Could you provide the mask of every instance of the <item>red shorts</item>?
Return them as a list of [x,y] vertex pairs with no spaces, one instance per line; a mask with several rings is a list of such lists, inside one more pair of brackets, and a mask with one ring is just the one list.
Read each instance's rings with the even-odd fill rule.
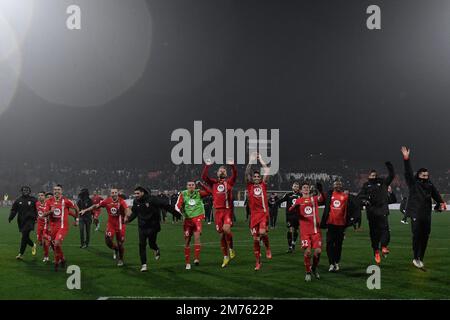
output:
[[301,234],[301,244],[303,249],[311,248],[314,249],[320,249],[322,245],[322,241],[321,234],[319,231],[318,233],[312,234]]
[[185,237],[189,237],[193,235],[196,232],[202,232],[202,222],[205,218],[205,215],[201,215],[193,218],[185,218],[183,227],[184,235]]
[[253,227],[250,229],[252,236],[257,236],[260,234],[260,230],[265,230],[266,234],[268,231],[268,224],[266,219],[263,219]]
[[224,208],[226,209],[215,209],[214,215],[216,228],[217,232],[222,233],[223,231],[223,227],[224,225],[228,225],[232,226],[233,224],[232,213],[232,209],[228,209]]
[[122,224],[122,228],[121,229],[118,225],[114,225],[108,224],[105,233],[105,237],[108,237],[112,239],[113,239],[115,236],[118,241],[123,242],[125,241],[126,225],[124,224]]
[[98,220],[100,213],[101,215],[101,210],[99,209],[94,210],[92,211],[93,219]]
[[37,228],[37,239],[40,243],[41,242],[45,239],[48,239],[49,227],[49,222],[42,219],[38,219]]
[[60,240],[58,241],[63,241],[65,238],[68,232],[68,228],[67,227],[63,228],[60,227],[60,223],[59,222],[55,224],[52,224],[50,227],[50,240],[53,241]]

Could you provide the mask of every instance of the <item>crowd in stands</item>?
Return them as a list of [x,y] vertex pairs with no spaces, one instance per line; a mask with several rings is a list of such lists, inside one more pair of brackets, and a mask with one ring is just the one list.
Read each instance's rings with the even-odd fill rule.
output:
[[[76,197],[81,188],[88,188],[91,192],[97,190],[106,195],[110,187],[117,187],[124,190],[125,194],[132,194],[133,189],[138,185],[144,186],[156,193],[165,191],[172,193],[185,187],[186,181],[191,180],[200,180],[202,165],[178,165],[168,164],[149,168],[125,167],[114,164],[108,164],[84,166],[73,164],[58,164],[4,163],[0,163],[0,201],[5,205],[4,195],[9,195],[9,200],[16,197],[21,186],[29,185],[35,193],[41,190],[50,191],[56,183],[63,184],[66,195]],[[320,164],[316,161],[315,166],[307,164],[297,165],[293,164],[284,166],[279,172],[269,180],[268,190],[290,190],[293,182],[307,180],[313,182],[321,182],[325,189],[330,188],[333,181],[339,179],[343,181],[345,188],[352,192],[358,192],[363,183],[367,180],[368,168],[357,168],[353,165],[347,165],[345,161],[335,164]],[[450,169],[431,173],[431,179],[442,194],[450,194]],[[399,200],[408,193],[402,173],[403,171],[397,170],[397,175],[392,186]],[[239,177],[235,189],[240,191],[245,189],[244,177],[245,165],[238,165],[238,172]],[[381,175],[386,174],[382,167],[379,171]],[[214,174],[212,169],[210,175]]]

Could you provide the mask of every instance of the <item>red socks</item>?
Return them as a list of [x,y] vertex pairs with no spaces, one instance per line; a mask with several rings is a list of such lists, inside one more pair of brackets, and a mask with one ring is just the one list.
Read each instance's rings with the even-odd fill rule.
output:
[[270,249],[269,240],[269,238],[267,234],[263,236],[261,236],[261,240],[262,240],[266,249]]
[[185,262],[186,264],[190,264],[190,246],[185,246],[184,251],[185,258]]
[[61,262],[64,258],[64,257],[61,245],[56,245],[54,246],[55,254],[55,263],[57,263]]
[[196,244],[194,245],[195,251],[195,258],[196,260],[200,260],[200,254],[201,248],[201,244]]
[[261,261],[260,260],[260,251],[261,253],[260,241],[254,239],[253,248],[254,246],[254,254],[257,262]]
[[233,234],[231,232],[228,234],[226,234],[226,239],[228,247],[228,248],[233,249]]
[[311,272],[311,256],[309,255],[304,255],[304,261],[306,272],[309,273]]
[[227,242],[226,239],[226,235],[224,234],[222,234],[221,241],[221,248],[224,256],[228,256],[229,255]]
[[314,269],[314,271],[317,267],[319,263],[320,259],[320,252],[319,254],[315,254],[313,258],[313,264],[312,269]]

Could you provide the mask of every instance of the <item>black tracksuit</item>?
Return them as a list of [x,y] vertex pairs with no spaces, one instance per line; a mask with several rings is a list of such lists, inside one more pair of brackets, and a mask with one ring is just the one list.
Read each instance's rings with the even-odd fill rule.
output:
[[407,212],[407,202],[408,198],[406,197],[404,197],[401,202],[400,205],[400,210],[403,214],[403,216],[402,220],[406,222],[408,217]]
[[345,234],[345,229],[349,226],[357,224],[361,218],[361,208],[359,204],[359,200],[353,195],[349,195],[348,197],[346,209],[346,225],[341,226],[339,225],[328,224],[331,202],[333,192],[332,190],[327,193],[325,201],[325,206],[321,221],[320,228],[327,229],[326,244],[327,255],[331,266],[340,263],[342,251],[342,246]]
[[25,251],[27,245],[32,246],[34,245],[33,241],[30,238],[30,232],[34,230],[34,226],[37,218],[37,212],[36,205],[37,199],[31,196],[21,196],[14,202],[10,212],[9,221],[10,222],[17,216],[17,220],[19,231],[22,235],[19,253],[23,255]]
[[269,197],[268,201],[269,211],[269,223],[270,227],[275,228],[277,220],[278,213],[278,209],[279,205],[278,206],[277,202],[279,199],[278,195],[273,197]]
[[[161,193],[162,194],[158,194],[158,197],[162,200],[167,203],[170,203],[170,200],[169,196],[166,195]],[[160,211],[161,213],[161,217],[163,222],[167,221],[166,220],[167,212],[165,209],[161,209]]]
[[170,205],[165,201],[155,196],[145,195],[140,199],[135,199],[131,209],[132,213],[129,219],[129,222],[133,221],[137,216],[138,220],[139,242],[139,249],[141,264],[147,264],[146,246],[148,241],[150,248],[156,251],[159,250],[156,242],[158,233],[161,229],[160,220],[161,216],[159,210],[163,209],[178,217],[181,217],[179,213]]
[[[84,214],[85,215],[80,215],[79,218],[80,240],[81,246],[88,246],[90,241],[90,234],[92,222],[92,213],[93,212],[89,211]],[[80,210],[86,209],[92,206],[93,202],[89,195],[85,196],[80,196],[77,202],[77,205]]]
[[212,221],[212,205],[213,205],[212,201],[212,197],[210,194],[202,199],[203,201],[205,212],[206,223],[207,221],[208,223]]
[[434,199],[438,204],[444,202],[441,196],[434,185],[428,180],[419,179],[417,175],[414,176],[410,161],[411,160],[404,160],[405,176],[409,191],[409,195],[407,199],[407,213],[410,218],[411,216],[412,240],[414,260],[415,259],[423,261],[431,229],[431,221],[432,199]]
[[[288,229],[287,233],[287,237],[288,245],[290,248],[295,246],[295,241],[296,243],[298,236],[299,220],[298,213],[289,211],[290,207],[294,204],[297,198],[301,197],[301,193],[290,192],[285,194],[282,198],[277,201],[277,206],[281,205],[281,203],[286,202],[286,221]],[[294,228],[293,233],[289,230],[292,226],[293,230]]]
[[370,180],[364,184],[361,191],[358,195],[360,199],[366,206],[367,217],[369,225],[371,242],[373,250],[379,250],[381,244],[381,247],[385,247],[389,244],[390,238],[390,234],[388,218],[389,212],[389,197],[388,188],[395,176],[394,169],[391,163],[387,162],[386,165],[389,175],[385,178],[378,178]]

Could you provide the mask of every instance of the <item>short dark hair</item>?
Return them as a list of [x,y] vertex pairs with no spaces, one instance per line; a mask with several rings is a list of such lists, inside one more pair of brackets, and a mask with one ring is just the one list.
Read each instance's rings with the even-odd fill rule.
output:
[[260,172],[261,171],[256,170],[252,173],[255,174],[261,175]]
[[145,194],[149,194],[149,193],[144,187],[140,186],[137,187],[133,190],[135,191],[139,191],[144,193]]
[[304,187],[302,186],[306,185],[310,186],[310,183],[306,181],[302,182],[300,185],[300,187]]
[[378,172],[374,169],[371,169],[369,172],[369,174],[373,173],[377,173]]
[[48,196],[53,196],[53,193],[52,192],[49,192],[45,193],[46,198]]
[[59,188],[63,189],[63,186],[60,184],[56,184],[55,187],[59,187]]
[[38,194],[42,194],[46,195],[46,192],[44,191],[39,191]]

